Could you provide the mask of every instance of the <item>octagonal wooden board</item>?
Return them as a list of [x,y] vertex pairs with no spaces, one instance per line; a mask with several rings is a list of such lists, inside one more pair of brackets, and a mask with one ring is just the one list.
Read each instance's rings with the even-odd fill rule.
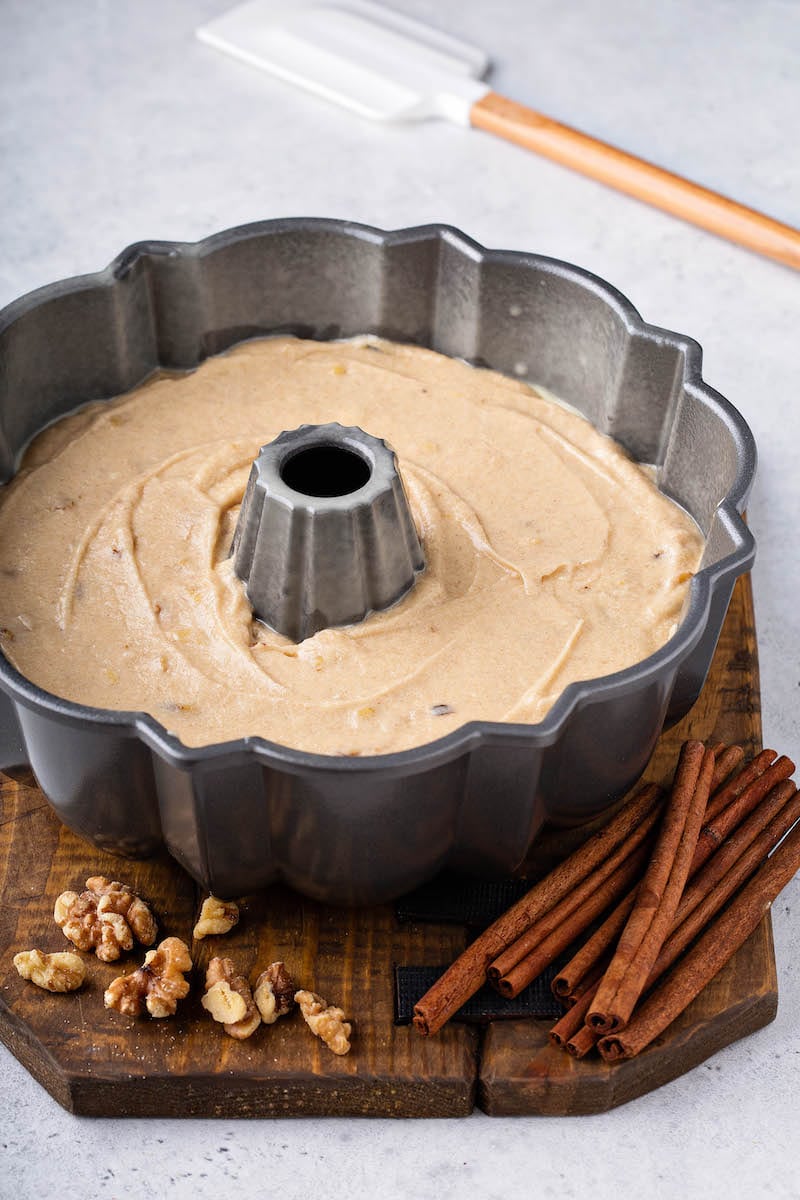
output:
[[[76,995],[50,995],[19,979],[12,965],[13,954],[21,948],[63,949],[67,944],[51,919],[55,896],[98,872],[124,879],[149,898],[161,920],[161,936],[175,934],[189,941],[201,898],[195,885],[168,857],[130,864],[94,849],[59,824],[29,772],[21,770],[0,778],[0,1039],[65,1108],[87,1115],[230,1116],[262,1117],[291,1115],[466,1116],[476,1103],[491,1115],[588,1113],[602,1111],[668,1082],[732,1041],[766,1024],[776,1014],[777,984],[769,918],[665,1035],[638,1058],[611,1067],[592,1059],[576,1062],[547,1044],[548,1021],[504,1021],[480,1030],[454,1022],[431,1040],[393,1023],[393,965],[433,965],[452,960],[465,943],[465,931],[455,926],[397,923],[390,906],[356,911],[327,908],[278,887],[242,901],[242,922],[231,935],[191,945],[198,980],[213,953],[229,954],[244,973],[283,957],[300,983],[344,1007],[356,1023],[351,1054],[338,1059],[312,1036],[298,1015],[260,1029],[245,1043],[228,1038],[201,1010],[197,985],[174,1020],[127,1019],[104,1009],[101,995],[109,980],[136,961],[105,965],[88,956],[89,984]],[[689,718],[662,738],[647,775],[665,777],[685,736],[744,742],[750,753],[760,746],[758,675],[750,583],[738,583],[706,687]],[[551,835],[540,847],[564,854],[569,846]]]

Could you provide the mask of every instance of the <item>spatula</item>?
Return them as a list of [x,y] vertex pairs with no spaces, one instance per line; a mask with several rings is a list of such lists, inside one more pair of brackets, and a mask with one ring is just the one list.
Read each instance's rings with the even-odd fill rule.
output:
[[369,0],[341,0],[337,3],[309,0],[249,0],[197,30],[198,37],[206,43],[374,120],[411,122],[437,117],[491,132],[758,253],[800,270],[800,231],[493,92],[482,78],[490,65],[483,51]]

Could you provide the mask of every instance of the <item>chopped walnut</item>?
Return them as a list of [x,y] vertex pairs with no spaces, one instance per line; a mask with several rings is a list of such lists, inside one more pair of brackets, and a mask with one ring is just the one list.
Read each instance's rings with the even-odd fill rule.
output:
[[157,929],[156,921],[146,903],[124,884],[100,876],[87,879],[85,891],[80,894],[70,891],[63,892],[55,902],[54,919],[69,940],[80,950],[94,950],[99,959],[108,962],[117,960],[123,951],[132,950],[134,939],[147,946],[155,941]]
[[209,988],[201,1000],[201,1004],[214,1020],[225,1025],[233,1025],[243,1020],[247,1014],[247,1001],[240,993],[233,990],[228,982],[220,980]]
[[226,934],[239,922],[239,908],[234,902],[225,902],[211,895],[203,903],[199,918],[193,930],[193,938],[200,940],[208,936]]
[[[238,1040],[244,1040],[252,1034],[261,1022],[260,1014],[254,1002],[249,983],[242,975],[237,974],[232,959],[215,957],[209,961],[205,980],[206,992],[201,1003],[214,1019],[221,1022],[226,1033]],[[245,1007],[236,1003],[233,997],[238,997]],[[230,1020],[228,1013],[234,1016]]]
[[47,954],[35,949],[17,953],[13,959],[14,966],[21,977],[48,991],[61,993],[77,990],[84,982],[86,973],[85,964],[79,956],[70,952],[58,952]]
[[254,1000],[263,1021],[267,1024],[273,1023],[280,1017],[288,1014],[294,1006],[295,985],[283,962],[279,961],[273,963],[258,976],[254,993]]
[[332,1006],[328,1006],[326,1001],[316,994],[305,990],[296,992],[294,997],[306,1022],[314,1034],[322,1039],[335,1054],[342,1055],[347,1053],[350,1049],[351,1024],[345,1020],[345,1015],[342,1009]]
[[157,947],[146,954],[143,966],[130,974],[121,976],[113,980],[105,992],[104,1001],[106,1007],[116,1009],[125,1015],[140,1016],[144,1004],[152,1017],[161,1018],[175,1014],[178,1001],[184,998],[190,990],[190,984],[184,976],[193,966],[188,948],[183,941],[175,937],[167,937]]

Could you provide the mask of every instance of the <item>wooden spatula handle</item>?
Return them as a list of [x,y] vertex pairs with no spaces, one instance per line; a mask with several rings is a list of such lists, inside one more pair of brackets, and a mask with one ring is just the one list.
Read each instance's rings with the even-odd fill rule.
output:
[[490,91],[471,107],[471,124],[534,151],[563,165],[758,253],[800,270],[800,231],[583,133]]

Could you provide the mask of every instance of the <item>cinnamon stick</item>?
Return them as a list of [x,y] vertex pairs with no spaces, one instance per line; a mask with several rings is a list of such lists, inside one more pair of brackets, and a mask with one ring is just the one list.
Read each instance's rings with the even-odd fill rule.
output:
[[601,1038],[598,1047],[603,1058],[610,1062],[635,1056],[665,1030],[722,968],[757,927],[777,895],[791,880],[800,866],[800,828],[795,827],[719,917],[711,923],[694,946],[642,1006],[625,1030]]
[[[650,814],[637,833],[639,842],[611,873],[606,875],[606,864],[602,864],[602,877],[599,871],[590,876],[571,896],[567,897],[507,948],[488,968],[487,975],[490,982],[503,996],[514,997],[546,968],[603,912],[630,888],[631,884],[640,877],[650,846],[641,844],[657,820],[658,812]],[[611,862],[620,857],[618,852],[607,861]]]
[[716,760],[714,774],[712,778],[710,806],[713,801],[714,794],[744,760],[745,754],[743,747],[739,745],[726,746],[723,742],[713,747]]
[[[794,796],[796,789],[792,780],[783,780],[768,793],[745,821],[729,834],[700,869],[695,871],[685,889],[676,914],[676,924],[684,920],[708,893],[727,873],[746,850]],[[764,858],[775,843],[773,842],[763,853]]]
[[565,1044],[565,1049],[574,1058],[581,1059],[594,1048],[601,1036],[599,1032],[584,1024]]
[[426,1036],[437,1032],[446,1022],[484,983],[487,965],[530,925],[553,907],[627,839],[660,801],[661,790],[654,785],[646,785],[614,816],[610,822],[538,883],[470,945],[415,1005],[413,1023],[418,1032]]
[[591,968],[580,982],[573,990],[570,997],[565,1003],[571,1008],[589,991],[595,992],[596,987],[603,975],[608,964],[608,960],[601,960]]
[[713,751],[706,751],[700,742],[687,742],[682,749],[672,791],[651,863],[637,891],[636,899],[612,960],[601,982],[586,1023],[601,1033],[609,1033],[626,1024],[642,992],[648,976],[669,931],[687,879],[707,804],[715,761]]
[[633,888],[614,909],[587,941],[552,981],[551,989],[556,997],[563,1002],[569,1002],[612,945],[616,943],[632,910],[637,888]]
[[589,988],[580,998],[557,1022],[548,1033],[549,1040],[554,1046],[566,1047],[567,1042],[585,1025],[585,1019],[594,996],[595,988]]
[[[708,924],[730,898],[763,863],[769,854],[800,818],[800,795],[791,781],[784,781],[775,788],[749,819],[735,832],[686,889],[674,919],[672,929],[646,981],[645,989],[650,989]],[[575,1018],[560,1041],[553,1039],[554,1044],[566,1043],[573,1032],[577,1032]],[[586,995],[596,991],[590,984],[582,995],[582,1012],[587,1012]]]
[[[580,909],[575,910],[544,940],[536,942],[530,953],[517,962],[515,947],[525,939],[521,939],[489,966],[489,980],[503,996],[513,998],[548,966],[603,912],[628,889],[633,881],[639,877],[646,861],[647,847],[642,845],[589,898]],[[510,958],[513,965],[509,967],[502,966],[506,958]]]
[[[711,855],[728,835],[761,801],[776,785],[791,776],[795,769],[794,761],[785,756],[781,756],[737,792],[736,796],[722,809],[718,809],[711,817],[707,816],[699,837],[690,873],[694,873]],[[750,768],[746,769],[733,781],[735,785]],[[767,750],[768,755],[775,753]]]
[[698,876],[697,889],[702,893],[697,901],[690,896],[688,911],[683,912],[683,903],[679,908],[670,936],[665,942],[645,986],[649,989],[669,968],[750,876],[763,864],[773,849],[800,818],[800,793],[796,792],[791,782],[785,782],[775,789],[788,799],[761,833],[747,845],[725,875],[716,880],[712,871],[705,880]]
[[770,749],[764,749],[735,777],[714,793],[709,802],[706,816],[708,821],[712,820],[743,791],[762,774],[777,756],[777,752]]
[[[755,758],[728,784],[710,799],[706,812],[706,820],[700,835],[690,871],[691,880],[705,863],[719,852],[718,847],[728,839],[731,833],[748,814],[756,810],[775,782],[789,778],[795,768],[791,760],[783,756],[773,764],[776,754],[775,750],[765,750]],[[581,978],[584,971],[599,958],[619,935],[633,904],[632,892],[613,911],[588,942],[561,971],[552,984],[553,991],[561,1000],[569,997],[572,988]],[[714,807],[716,814],[708,818]]]

